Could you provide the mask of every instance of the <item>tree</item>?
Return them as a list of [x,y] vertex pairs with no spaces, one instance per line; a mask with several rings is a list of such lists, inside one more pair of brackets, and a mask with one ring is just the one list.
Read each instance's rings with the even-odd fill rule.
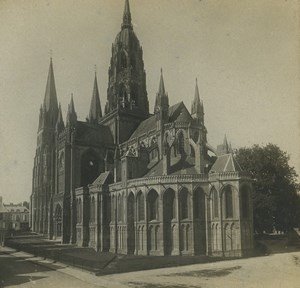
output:
[[274,228],[278,231],[287,231],[296,226],[299,226],[299,216],[300,202],[297,193],[298,185],[296,179],[297,175],[294,168],[289,166],[289,157],[287,153],[283,151],[277,146],[272,144],[264,146],[255,145],[250,148],[240,148],[236,154],[236,158],[243,169],[250,172],[253,178],[253,186],[254,228],[257,233],[268,232],[272,231]]

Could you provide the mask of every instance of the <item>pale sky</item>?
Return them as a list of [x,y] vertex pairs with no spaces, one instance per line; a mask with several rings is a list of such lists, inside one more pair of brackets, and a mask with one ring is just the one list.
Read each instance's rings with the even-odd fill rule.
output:
[[[257,144],[273,143],[278,145],[292,157],[290,163],[300,175],[300,116],[299,25],[299,6],[296,0],[130,0],[134,29],[143,47],[145,68],[147,75],[147,88],[151,112],[158,87],[161,67],[163,67],[165,84],[171,105],[183,100],[189,110],[194,94],[195,80],[197,76],[201,99],[204,103],[208,142],[215,147],[222,142],[225,132],[235,148]],[[58,99],[61,103],[65,119],[70,93],[74,94],[75,109],[81,121],[88,115],[94,79],[94,68],[96,64],[102,109],[105,105],[109,63],[111,55],[111,46],[121,26],[124,0],[9,0],[0,0],[0,182],[1,192],[5,203],[28,200],[31,193],[32,172],[36,143],[39,109],[44,97],[51,49],[52,53]]]

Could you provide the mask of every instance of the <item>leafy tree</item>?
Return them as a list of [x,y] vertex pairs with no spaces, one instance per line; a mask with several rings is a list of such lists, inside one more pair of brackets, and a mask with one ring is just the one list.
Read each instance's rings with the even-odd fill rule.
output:
[[274,228],[278,231],[287,231],[300,224],[300,201],[297,192],[298,185],[296,179],[297,175],[294,168],[289,166],[289,157],[287,153],[283,151],[277,146],[272,144],[264,146],[255,145],[250,148],[240,148],[236,153],[237,160],[243,169],[250,172],[254,180],[253,185],[254,228],[257,233],[268,232],[272,231]]

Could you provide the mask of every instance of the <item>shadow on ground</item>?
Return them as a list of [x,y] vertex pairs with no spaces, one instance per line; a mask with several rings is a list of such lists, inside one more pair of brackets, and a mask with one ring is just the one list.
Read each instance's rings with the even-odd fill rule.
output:
[[27,262],[25,258],[20,258],[10,255],[14,253],[6,253],[0,252],[0,288],[5,287],[14,286],[30,282],[35,283],[33,282],[47,277],[43,276],[35,275],[29,275],[32,274],[42,272],[50,271],[59,269],[58,267],[56,268],[55,266],[47,268],[39,265],[32,262]]

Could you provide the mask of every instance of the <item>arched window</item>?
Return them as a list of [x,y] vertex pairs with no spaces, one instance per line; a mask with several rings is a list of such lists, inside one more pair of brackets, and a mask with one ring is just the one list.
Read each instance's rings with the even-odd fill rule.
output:
[[185,154],[184,143],[184,137],[183,132],[179,132],[178,135],[178,149],[177,149],[179,153],[179,154],[183,155]]
[[233,199],[232,190],[230,186],[227,186],[225,189],[225,214],[226,218],[232,218],[233,216]]
[[175,200],[175,192],[171,189],[169,189],[165,191],[163,197],[163,202],[164,220],[165,222],[169,222],[173,219],[175,218],[176,209]]
[[203,221],[204,221],[206,217],[205,216],[205,193],[199,187],[196,191],[195,189],[193,202],[194,204],[194,218],[199,219]]
[[151,190],[148,194],[148,196],[149,210],[148,208],[149,216],[148,214],[149,221],[153,220],[157,220],[158,218],[158,195],[156,191],[155,190]]
[[179,216],[180,214],[180,219],[185,219],[189,218],[189,210],[188,195],[188,191],[185,189],[183,189],[180,193],[179,199],[180,201],[180,211]]
[[142,192],[139,192],[137,198],[137,204],[138,208],[137,206],[138,214],[138,221],[143,221],[144,219],[145,214],[144,207],[144,196]]
[[212,193],[212,202],[213,216],[214,218],[218,218],[219,216],[219,206],[218,193],[215,188],[213,188]]

